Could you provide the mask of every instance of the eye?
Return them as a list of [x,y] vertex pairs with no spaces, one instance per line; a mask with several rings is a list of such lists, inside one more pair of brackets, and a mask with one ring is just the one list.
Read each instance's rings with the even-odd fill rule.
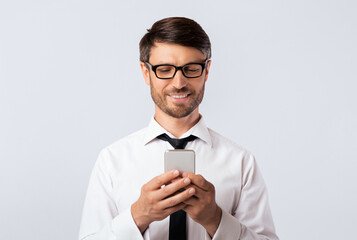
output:
[[196,72],[200,70],[197,68],[187,68],[186,71],[192,72]]
[[187,65],[184,69],[185,72],[190,73],[195,73],[201,71],[201,66],[196,64],[189,64],[191,65]]
[[156,70],[163,73],[168,72],[172,70],[169,68],[160,68]]
[[156,71],[161,73],[165,73],[173,71],[174,68],[171,66],[159,66]]

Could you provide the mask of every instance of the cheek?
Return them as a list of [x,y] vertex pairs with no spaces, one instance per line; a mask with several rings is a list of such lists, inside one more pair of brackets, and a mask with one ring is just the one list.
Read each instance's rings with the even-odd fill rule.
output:
[[204,86],[205,85],[205,81],[203,80],[198,82],[197,82],[191,85],[191,87],[197,91],[201,90]]
[[151,87],[153,87],[154,88],[156,92],[161,92],[165,90],[167,88],[168,84],[164,82],[155,81],[151,80]]

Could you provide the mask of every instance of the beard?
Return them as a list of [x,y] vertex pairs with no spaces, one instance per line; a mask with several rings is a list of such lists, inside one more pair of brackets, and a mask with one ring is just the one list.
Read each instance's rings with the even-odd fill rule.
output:
[[[167,90],[160,94],[153,85],[152,81],[150,81],[151,96],[155,104],[164,112],[170,116],[176,118],[182,118],[187,116],[193,112],[199,105],[202,101],[204,94],[205,83],[198,93],[195,91],[186,87],[180,89],[174,88],[170,90]],[[181,93],[190,93],[189,98],[189,102],[183,103],[171,103],[171,108],[167,99],[167,95],[179,94]]]

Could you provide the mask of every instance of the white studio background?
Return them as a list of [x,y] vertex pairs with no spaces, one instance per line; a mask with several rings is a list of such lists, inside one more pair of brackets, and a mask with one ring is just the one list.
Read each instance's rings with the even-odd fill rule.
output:
[[282,0],[230,1],[105,1],[64,0],[50,1],[0,0],[0,240],[62,240],[77,239],[82,207],[91,170],[100,150],[118,139],[147,125],[153,113],[153,105],[139,68],[138,42],[155,21],[168,16],[187,16],[199,22],[211,37],[213,52],[211,72],[201,110],[209,126],[253,152],[256,157],[268,186],[270,201],[277,232],[282,240],[313,240],[354,239],[357,220],[357,177],[355,173],[357,168],[357,96],[357,2],[352,0],[317,0],[287,1]]

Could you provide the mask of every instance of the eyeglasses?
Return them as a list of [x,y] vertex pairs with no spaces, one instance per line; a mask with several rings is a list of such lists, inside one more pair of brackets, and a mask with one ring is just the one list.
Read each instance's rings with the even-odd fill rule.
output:
[[182,66],[177,66],[169,64],[151,65],[150,63],[146,62],[145,62],[155,74],[157,78],[162,79],[173,79],[178,70],[181,70],[183,75],[187,78],[196,78],[202,76],[203,72],[206,67],[209,60],[208,58],[204,63],[189,63]]

